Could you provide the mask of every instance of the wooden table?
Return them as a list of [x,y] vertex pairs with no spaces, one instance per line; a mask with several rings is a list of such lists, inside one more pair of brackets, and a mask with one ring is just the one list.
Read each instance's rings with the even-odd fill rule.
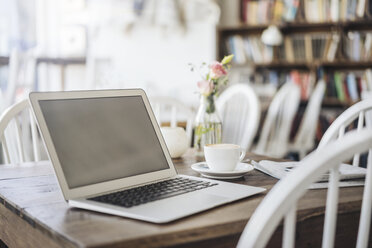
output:
[[[83,210],[69,208],[63,197],[58,185],[50,163],[46,161],[13,166],[7,165],[0,166],[0,248],[5,244],[11,247],[163,247],[167,246],[184,247],[231,247],[235,246],[245,225],[256,208],[266,193],[258,195],[188,217],[168,224],[155,224]],[[322,231],[326,190],[311,190],[298,204],[298,219],[296,241],[296,247],[320,247],[321,237],[317,234]],[[355,247],[355,237],[362,195],[362,187],[341,189],[336,247]],[[252,171],[244,177],[233,182],[263,187],[270,190],[277,180],[257,171]],[[178,173],[199,176],[199,174],[191,170],[190,165],[200,160],[191,151],[182,158],[174,160]],[[270,247],[281,246],[281,228],[278,229],[270,242]],[[246,155],[259,161],[260,158],[251,154]]]

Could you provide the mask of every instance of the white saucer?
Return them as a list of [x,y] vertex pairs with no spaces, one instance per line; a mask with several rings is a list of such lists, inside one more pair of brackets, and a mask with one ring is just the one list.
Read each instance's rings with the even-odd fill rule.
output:
[[234,179],[242,177],[244,175],[250,171],[254,169],[252,165],[244,163],[239,163],[234,171],[226,171],[222,172],[218,171],[212,171],[208,166],[206,162],[200,162],[192,165],[191,164],[191,168],[195,171],[199,172],[202,176],[209,178],[216,179]]

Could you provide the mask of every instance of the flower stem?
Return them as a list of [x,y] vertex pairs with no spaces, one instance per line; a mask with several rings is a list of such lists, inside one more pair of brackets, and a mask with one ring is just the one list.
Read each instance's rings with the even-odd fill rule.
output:
[[215,112],[215,107],[214,96],[213,94],[209,94],[211,95],[207,96],[207,103],[208,101],[206,111],[209,115],[210,114]]

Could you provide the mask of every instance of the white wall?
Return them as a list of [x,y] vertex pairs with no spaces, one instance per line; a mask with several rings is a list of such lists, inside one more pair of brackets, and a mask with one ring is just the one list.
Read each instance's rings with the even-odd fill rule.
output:
[[102,65],[105,70],[105,78],[98,82],[99,87],[107,88],[108,87],[122,88],[133,87],[141,87],[148,91],[149,95],[166,95],[184,99],[186,101],[195,101],[196,82],[201,79],[195,72],[191,72],[188,63],[200,64],[203,62],[208,62],[215,59],[215,29],[214,25],[199,23],[192,26],[184,33],[177,33],[164,35],[160,30],[151,28],[139,28],[134,30],[129,34],[120,30],[110,29],[103,31],[94,47],[101,54],[103,54],[112,59],[111,67]]
[[[149,95],[163,95],[176,97],[189,104],[198,105],[198,97],[196,83],[201,78],[198,74],[190,71],[189,62],[197,65],[215,60],[216,56],[216,26],[219,15],[219,10],[214,2],[209,0],[194,0],[180,1],[186,10],[185,23],[183,27],[174,16],[174,13],[166,8],[175,0],[152,0],[147,2],[157,3],[157,7],[152,6],[143,19],[136,16],[128,9],[134,1],[124,0],[97,1],[90,0],[83,11],[79,13],[60,13],[61,17],[54,17],[60,20],[61,25],[81,24],[87,27],[88,39],[88,57],[95,62],[92,72],[88,76],[95,79],[94,84],[96,88],[144,88]],[[80,66],[71,66],[66,69],[66,89],[77,89],[87,87],[85,83],[85,68]],[[50,83],[51,75],[41,79]],[[159,4],[164,5],[159,10]],[[57,83],[57,79],[51,81]],[[51,87],[55,89],[59,87]]]

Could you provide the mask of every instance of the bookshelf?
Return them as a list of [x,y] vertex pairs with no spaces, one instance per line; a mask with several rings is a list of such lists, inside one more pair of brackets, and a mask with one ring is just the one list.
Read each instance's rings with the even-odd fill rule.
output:
[[[305,77],[310,82],[305,82],[308,91],[305,95],[309,96],[316,82],[321,78],[326,79],[327,87],[322,107],[327,108],[338,108],[345,109],[360,99],[360,90],[372,90],[372,19],[370,13],[372,9],[372,0],[366,0],[311,0],[240,0],[241,12],[241,23],[233,26],[218,26],[217,31],[217,53],[219,58],[231,53],[235,55],[234,68],[251,68],[254,74],[260,74],[261,84],[271,83],[275,78],[275,87],[279,87],[289,77],[295,76],[301,78],[300,85]],[[260,39],[260,35],[270,25],[276,25],[283,34],[283,44],[276,47],[270,47],[263,44]],[[301,106],[306,105],[306,97],[303,97]],[[337,86],[331,85],[335,83],[334,76],[337,80]],[[283,12],[277,12],[278,8]]]
[[[268,63],[259,63],[251,64],[252,67],[257,68],[282,69],[288,68],[299,69],[315,69],[321,67],[325,68],[345,70],[360,69],[365,69],[372,68],[372,61],[356,61],[358,62],[350,61],[345,61],[339,61],[330,62],[324,61],[317,61],[309,63],[303,62],[278,62],[276,61]],[[242,65],[241,65],[237,65],[235,66],[242,67]]]
[[234,34],[237,32],[242,33],[247,32],[248,34],[252,32],[261,33],[265,29],[271,24],[276,25],[284,34],[294,32],[304,32],[317,31],[321,30],[324,31],[335,29],[343,29],[347,31],[355,29],[366,30],[371,30],[371,19],[362,19],[360,20],[350,21],[328,22],[307,22],[303,21],[289,22],[270,22],[266,24],[252,25],[241,23],[237,25],[231,26],[218,26],[219,34],[226,36],[229,35]]

